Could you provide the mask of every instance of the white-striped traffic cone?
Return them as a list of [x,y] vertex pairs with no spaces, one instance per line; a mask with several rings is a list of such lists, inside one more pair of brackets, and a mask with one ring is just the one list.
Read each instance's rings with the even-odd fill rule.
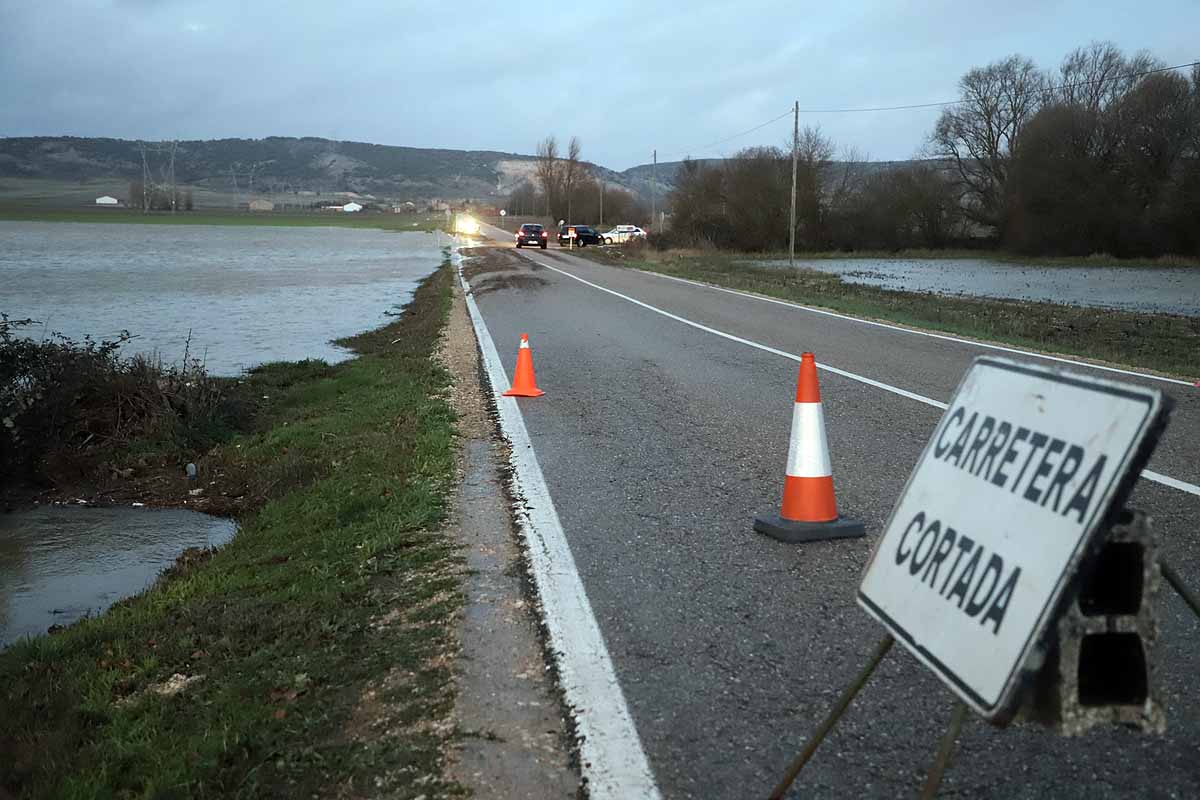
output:
[[754,530],[785,542],[800,542],[842,538],[857,538],[866,535],[863,523],[839,518],[837,509],[814,354],[803,353],[800,364],[787,462],[783,499],[780,513],[758,517],[754,520]]

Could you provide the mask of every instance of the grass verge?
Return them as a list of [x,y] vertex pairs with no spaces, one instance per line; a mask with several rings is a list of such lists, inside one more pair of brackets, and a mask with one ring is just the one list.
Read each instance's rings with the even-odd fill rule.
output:
[[648,249],[586,248],[579,253],[599,261],[662,273],[834,310],[854,316],[878,319],[1043,351],[1073,355],[1174,374],[1194,380],[1200,376],[1200,318],[1123,312],[1025,301],[949,297],[930,293],[898,292],[843,282],[838,276],[813,270],[787,270],[748,266],[744,254],[657,253]]
[[268,365],[248,378],[246,391],[273,395],[253,432],[241,433],[208,454],[212,469],[249,470],[271,477],[231,543],[220,551],[187,553],[152,589],[55,635],[18,643],[0,655],[0,796],[41,797],[418,796],[460,793],[442,778],[442,754],[451,729],[440,723],[452,707],[453,616],[462,604],[459,559],[452,543],[439,532],[453,475],[453,414],[445,397],[449,377],[432,356],[450,304],[451,271],[446,264],[421,285],[397,323],[347,341],[360,357],[332,367],[316,362]]
[[446,228],[447,224],[444,214],[430,214],[414,215],[377,212],[256,212],[220,210],[199,210],[179,213],[159,212],[144,213],[134,209],[61,209],[32,206],[0,206],[0,221],[84,222],[89,223],[297,227],[340,227],[389,230],[398,232],[429,231]]

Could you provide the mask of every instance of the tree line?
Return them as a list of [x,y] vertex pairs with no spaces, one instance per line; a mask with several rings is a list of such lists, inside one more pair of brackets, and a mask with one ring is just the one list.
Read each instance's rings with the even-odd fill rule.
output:
[[635,195],[621,187],[613,187],[594,174],[591,166],[581,160],[581,144],[577,136],[570,139],[565,152],[560,152],[557,138],[549,136],[538,144],[533,180],[524,180],[515,187],[506,202],[507,212],[520,216],[543,216],[572,223],[599,223],[602,218],[610,223],[645,224],[649,215]]
[[[834,162],[835,145],[815,127],[801,130],[798,143],[796,242],[801,249],[891,249],[916,246],[935,247],[985,241],[1026,253],[1083,255],[1102,251],[1118,256],[1151,256],[1167,253],[1200,254],[1200,67],[1181,75],[1145,53],[1127,56],[1111,43],[1095,43],[1069,53],[1055,73],[1040,69],[1028,59],[1017,55],[971,70],[959,80],[959,103],[944,108],[919,159],[896,166],[869,162],[851,150]],[[792,142],[785,148],[752,146],[719,164],[684,162],[669,200],[675,234],[686,242],[753,250],[785,249],[788,241]]]
[[144,211],[174,211],[183,210],[190,211],[194,209],[194,201],[191,189],[173,189],[169,186],[157,185],[147,185],[140,181],[135,181],[130,183],[127,207],[140,209]]

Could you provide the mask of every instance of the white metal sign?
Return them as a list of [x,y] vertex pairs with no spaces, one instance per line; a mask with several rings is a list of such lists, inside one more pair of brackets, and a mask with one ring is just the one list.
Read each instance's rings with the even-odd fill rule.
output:
[[1164,398],[1159,391],[997,358],[978,358],[966,374],[914,470],[869,560],[858,595],[859,603],[980,715],[1001,723],[1011,714],[1024,670],[1037,668],[1031,659],[1104,518],[1131,469],[1139,467],[1148,455],[1140,450],[1163,410]]

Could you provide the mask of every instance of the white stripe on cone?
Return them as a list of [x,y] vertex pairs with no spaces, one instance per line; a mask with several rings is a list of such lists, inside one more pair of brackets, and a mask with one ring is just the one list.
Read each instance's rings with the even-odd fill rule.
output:
[[822,405],[820,402],[798,402],[794,404],[791,436],[787,460],[786,475],[794,477],[825,477],[833,475],[828,451]]

